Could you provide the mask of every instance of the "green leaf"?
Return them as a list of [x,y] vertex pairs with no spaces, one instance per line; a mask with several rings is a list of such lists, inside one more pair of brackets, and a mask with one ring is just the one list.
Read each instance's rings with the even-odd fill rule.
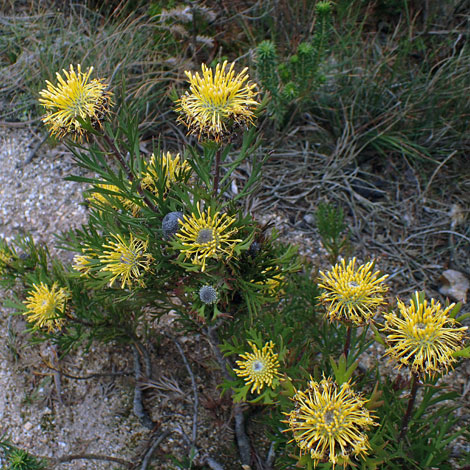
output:
[[372,322],[370,325],[370,326],[374,334],[374,339],[380,344],[385,347],[387,346],[386,342],[384,338],[380,333],[376,327]]
[[330,357],[330,363],[332,367],[336,381],[340,385],[348,381],[352,376],[359,364],[359,360],[354,361],[348,368],[347,365],[347,360],[343,352],[338,361],[336,363],[332,357]]
[[465,314],[458,318],[456,318],[457,315],[460,311],[462,307],[462,302],[458,302],[449,313],[449,315],[451,318],[455,318],[457,321],[462,322],[463,319],[470,317],[470,313]]
[[455,357],[459,357],[470,358],[470,346],[467,347],[458,351],[453,352],[452,356]]

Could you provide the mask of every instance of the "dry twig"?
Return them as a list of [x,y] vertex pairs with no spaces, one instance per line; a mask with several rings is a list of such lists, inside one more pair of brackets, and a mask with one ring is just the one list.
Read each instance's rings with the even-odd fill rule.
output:
[[[155,428],[155,424],[150,417],[143,404],[143,396],[142,389],[140,385],[142,375],[139,350],[143,351],[144,351],[143,345],[139,345],[139,349],[133,344],[134,365],[135,373],[135,378],[136,382],[134,392],[134,398],[133,402],[134,410],[135,415],[138,417],[142,425],[151,430]],[[147,373],[149,368],[147,364]]]
[[[245,429],[245,420],[241,404],[238,403],[233,405],[233,410],[235,422],[235,433],[242,465],[248,466],[248,468],[251,468],[251,443]],[[216,332],[217,324],[215,326],[208,328],[205,333],[206,338],[210,345],[215,355],[217,361],[225,377],[230,378],[227,369],[227,363],[218,346],[218,341]]]

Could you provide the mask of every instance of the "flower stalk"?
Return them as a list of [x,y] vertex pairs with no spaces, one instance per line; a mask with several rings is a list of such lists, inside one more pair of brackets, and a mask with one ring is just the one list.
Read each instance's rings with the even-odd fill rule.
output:
[[412,376],[410,397],[408,403],[407,409],[402,421],[400,433],[398,439],[399,443],[405,436],[407,432],[409,423],[410,421],[413,408],[416,398],[419,383],[418,374],[412,371]]
[[347,359],[349,352],[351,340],[352,328],[351,326],[347,326],[346,335],[343,353],[344,353],[345,358]]
[[220,168],[221,152],[222,150],[220,146],[219,146],[216,152],[215,159],[214,175],[213,188],[213,196],[217,195],[219,183],[220,175]]

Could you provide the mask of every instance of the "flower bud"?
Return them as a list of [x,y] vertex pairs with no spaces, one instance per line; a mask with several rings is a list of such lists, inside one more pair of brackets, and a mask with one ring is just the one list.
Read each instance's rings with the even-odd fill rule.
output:
[[165,215],[162,221],[162,228],[164,236],[167,239],[171,238],[179,229],[180,225],[178,220],[183,220],[183,213],[179,211],[175,211],[169,213]]
[[215,303],[217,300],[217,291],[211,286],[207,285],[200,287],[199,294],[200,300],[207,305]]

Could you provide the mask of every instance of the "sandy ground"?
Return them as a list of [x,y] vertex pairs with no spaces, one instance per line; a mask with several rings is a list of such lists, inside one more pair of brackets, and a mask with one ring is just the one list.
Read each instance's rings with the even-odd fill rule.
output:
[[[72,454],[96,454],[117,457],[132,462],[138,461],[158,435],[170,427],[177,430],[160,444],[150,469],[174,468],[168,463],[167,455],[185,456],[187,451],[183,435],[190,435],[193,417],[192,383],[175,345],[169,340],[163,340],[158,351],[152,350],[153,380],[148,380],[144,404],[158,429],[150,430],[143,426],[133,412],[134,384],[133,353],[130,347],[94,345],[88,351],[78,350],[58,363],[56,351],[50,344],[32,345],[25,330],[27,323],[19,316],[10,316],[15,311],[0,307],[0,323],[5,334],[0,336],[0,435],[5,434],[13,443],[35,455],[55,458]],[[31,129],[16,129],[0,128],[0,236],[9,242],[19,235],[29,233],[37,243],[45,243],[64,260],[71,260],[72,254],[54,249],[54,234],[79,226],[87,220],[87,209],[83,205],[82,188],[80,184],[64,181],[64,177],[75,171],[71,154],[62,145],[52,149],[43,145],[32,161],[24,165],[31,150],[41,138]],[[199,394],[198,446],[224,463],[227,470],[241,468],[233,455],[230,405],[225,398],[220,400],[212,358],[208,346],[198,338],[179,337],[179,341],[183,346],[189,362],[193,367]],[[58,465],[60,469],[91,470],[123,468],[115,463],[87,460],[76,460],[72,463]],[[58,367],[75,377],[84,377],[97,372],[117,374],[83,380],[73,380],[53,372],[47,364]],[[171,332],[171,317],[163,320],[164,328]],[[227,455],[216,449],[221,442],[227,449]]]
[[[12,442],[38,455],[59,456],[74,453],[103,453],[119,456],[131,436],[143,431],[128,409],[130,384],[121,377],[100,379],[93,381],[70,381],[62,379],[59,383],[43,361],[55,361],[54,349],[48,345],[30,345],[25,330],[25,321],[19,317],[9,317],[10,310],[2,309],[0,319],[2,330],[8,333],[0,336],[0,432],[6,433]],[[83,201],[79,184],[63,180],[72,170],[72,160],[65,148],[47,149],[43,146],[31,162],[23,166],[32,148],[40,139],[31,129],[13,129],[1,128],[0,149],[0,236],[9,241],[19,234],[30,233],[36,242],[43,242],[53,246],[53,234],[79,225],[86,221],[86,208],[79,204]],[[68,365],[75,375],[86,375],[94,371],[121,369],[123,360],[118,351],[108,349],[97,351],[93,346],[89,352],[72,356],[75,363]],[[76,461],[61,468],[86,469],[113,468],[110,464],[81,463]]]

